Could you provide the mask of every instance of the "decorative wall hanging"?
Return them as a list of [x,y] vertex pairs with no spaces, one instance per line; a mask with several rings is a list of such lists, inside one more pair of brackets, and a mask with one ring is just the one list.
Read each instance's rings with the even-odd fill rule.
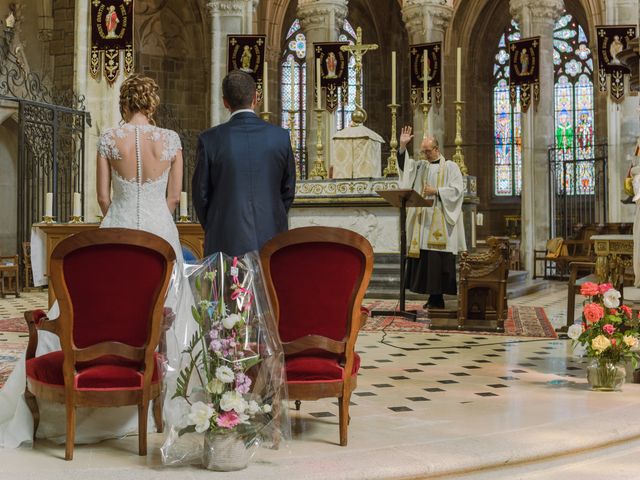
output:
[[265,56],[266,35],[228,35],[228,72],[235,70],[240,70],[251,75],[256,83],[258,104],[262,102],[263,88],[263,64]]
[[91,0],[91,46],[89,72],[92,78],[97,79],[102,69],[105,78],[109,85],[113,85],[117,78],[120,71],[120,51],[124,51],[123,71],[127,76],[133,72],[134,66],[133,44],[134,10],[134,0]]
[[517,87],[520,87],[520,96],[521,108],[523,112],[527,112],[531,103],[532,97],[536,107],[540,98],[539,58],[540,37],[532,37],[515,41],[509,42],[509,50],[510,54],[509,65],[510,100],[512,105],[517,104]]
[[326,110],[333,113],[336,109],[338,105],[338,88],[342,86],[342,97],[344,100],[348,87],[348,67],[349,57],[348,53],[341,50],[340,47],[349,43],[347,42],[322,42],[314,44],[315,59],[319,59],[321,67],[321,86],[325,91],[326,99],[325,106]]
[[627,48],[628,42],[636,36],[636,27],[633,25],[620,25],[616,26],[596,26],[597,36],[598,62],[598,70],[599,92],[607,93],[607,75],[610,75],[610,89],[611,97],[615,103],[619,103],[623,101],[625,93],[624,75],[630,73],[629,69],[621,63],[617,56],[621,51]]
[[[423,103],[432,104],[432,94],[436,105],[440,106],[442,98],[441,66],[442,52],[442,46],[441,42],[436,42],[422,44],[410,45],[411,85],[411,93],[410,98],[413,109]],[[427,68],[427,94],[425,97],[424,88],[425,84],[424,75],[425,68],[424,64],[425,52],[427,52],[428,63]]]

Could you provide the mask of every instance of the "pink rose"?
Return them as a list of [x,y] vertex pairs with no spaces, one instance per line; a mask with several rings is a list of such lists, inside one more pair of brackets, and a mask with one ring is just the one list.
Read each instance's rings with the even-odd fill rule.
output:
[[600,291],[597,284],[596,284],[592,282],[585,282],[581,287],[580,294],[584,296],[592,296],[596,295],[601,292]]
[[610,341],[610,342],[612,346],[616,346],[617,343],[615,338],[611,338]]
[[605,293],[609,290],[613,288],[612,284],[610,283],[605,283],[598,285],[599,294],[603,294]]
[[606,334],[611,335],[615,332],[615,327],[611,324],[605,324],[602,328],[602,329]]
[[609,308],[609,314],[614,315],[616,315],[617,314],[617,310],[615,308],[611,308],[610,310]]
[[588,323],[594,323],[603,318],[604,314],[604,310],[602,306],[598,304],[594,303],[588,303],[584,308],[583,313]]
[[629,306],[625,305],[621,305],[620,309],[622,310],[624,314],[627,319],[631,319],[632,317],[632,310]]

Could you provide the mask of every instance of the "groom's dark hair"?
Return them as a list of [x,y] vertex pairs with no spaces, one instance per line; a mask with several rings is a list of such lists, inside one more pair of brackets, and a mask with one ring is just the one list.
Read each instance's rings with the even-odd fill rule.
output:
[[235,110],[246,108],[251,108],[253,99],[256,92],[256,85],[254,79],[248,74],[239,70],[232,71],[223,79],[222,86],[223,97],[229,105],[230,109]]

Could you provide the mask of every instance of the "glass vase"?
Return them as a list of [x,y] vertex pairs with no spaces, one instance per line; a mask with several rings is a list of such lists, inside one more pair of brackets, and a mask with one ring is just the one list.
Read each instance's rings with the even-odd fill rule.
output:
[[587,366],[587,379],[591,389],[598,391],[620,391],[625,381],[626,373],[625,367],[623,363],[617,363],[607,359],[592,359],[591,363]]
[[232,471],[241,470],[247,467],[250,459],[250,452],[241,436],[233,432],[224,433],[207,431],[204,437],[204,447],[202,460],[203,466],[207,469],[217,471]]

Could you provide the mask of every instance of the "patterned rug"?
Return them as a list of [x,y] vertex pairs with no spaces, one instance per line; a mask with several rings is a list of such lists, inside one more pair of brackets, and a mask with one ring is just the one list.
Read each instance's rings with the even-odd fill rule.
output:
[[19,318],[0,319],[0,332],[15,332],[26,333],[28,332],[27,325],[23,317],[17,317]]
[[[553,338],[557,338],[557,334],[547,317],[543,308],[528,306],[511,306],[508,310],[508,318],[505,322],[505,333],[487,332],[481,332],[484,335],[492,335],[515,336]],[[376,332],[380,331],[393,332],[442,333],[471,333],[476,334],[480,332],[467,332],[455,330],[431,330],[427,312],[422,309],[422,303],[411,303],[406,304],[407,310],[416,310],[418,314],[418,321],[414,322],[401,317],[383,316],[370,317],[362,330],[366,332]],[[365,302],[364,306],[370,310],[391,310],[397,308],[398,302],[386,300]]]

